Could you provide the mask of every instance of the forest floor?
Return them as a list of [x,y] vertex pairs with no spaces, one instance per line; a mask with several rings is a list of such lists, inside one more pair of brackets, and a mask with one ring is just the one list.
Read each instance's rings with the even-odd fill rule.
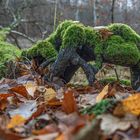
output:
[[[110,83],[103,83],[99,80],[107,77],[116,76],[114,70],[110,69],[103,69],[97,76],[97,80],[93,86],[88,86],[85,76],[81,70],[78,71],[69,84],[61,86],[54,83],[45,83],[42,79],[39,73],[36,73],[31,67],[28,72],[22,72],[22,76],[16,79],[1,79],[0,84],[0,140],[17,140],[21,139],[30,140],[136,140],[140,139],[140,121],[139,117],[140,113],[140,94],[136,92],[129,86],[124,85],[119,83],[119,81],[115,81]],[[128,68],[117,67],[117,73],[120,79],[130,79]]]

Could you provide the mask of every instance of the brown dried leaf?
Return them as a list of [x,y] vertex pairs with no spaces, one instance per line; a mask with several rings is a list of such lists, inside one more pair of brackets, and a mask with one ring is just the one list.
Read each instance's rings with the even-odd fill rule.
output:
[[77,105],[74,97],[73,92],[72,90],[67,90],[65,94],[64,93],[64,98],[62,103],[62,107],[65,113],[66,112],[68,114],[79,111],[77,109]]
[[8,105],[8,101],[4,99],[0,100],[0,110],[2,110],[6,109]]
[[2,129],[0,127],[0,136],[1,140],[17,140],[25,138],[25,137],[18,135],[14,133],[9,132],[8,130]]
[[55,98],[53,99],[47,102],[49,103],[46,105],[53,106],[61,106],[62,104],[63,103],[59,100]]
[[17,85],[19,86],[13,87],[10,89],[9,90],[13,92],[17,92],[16,93],[21,95],[28,99],[29,95],[25,87],[26,86],[21,85]]
[[9,93],[1,93],[0,96],[0,100],[6,99],[5,100],[9,97],[15,96],[15,94]]
[[104,100],[104,98],[108,93],[109,85],[106,85],[96,98],[96,102],[100,102],[103,98]]

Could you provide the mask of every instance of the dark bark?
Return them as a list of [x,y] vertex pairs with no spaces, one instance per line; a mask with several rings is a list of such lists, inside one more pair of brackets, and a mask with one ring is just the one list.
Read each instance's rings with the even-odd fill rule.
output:
[[[69,82],[72,77],[79,67],[81,67],[84,71],[86,75],[88,81],[91,86],[94,83],[95,79],[95,75],[98,71],[100,69],[95,69],[97,68],[92,65],[88,64],[88,61],[95,60],[97,59],[91,50],[87,47],[83,47],[82,49],[77,50],[74,48],[69,48],[71,47],[63,49],[59,52],[57,60],[56,60],[52,66],[51,71],[51,72],[52,77],[59,77],[63,79],[66,83]],[[132,87],[136,90],[140,91],[140,70],[138,66],[134,66],[136,67],[131,67],[131,79]],[[107,62],[103,58],[101,62],[102,63]],[[86,49],[84,52],[83,50],[86,48]]]
[[140,69],[137,68],[137,67],[133,67],[129,70],[131,70],[131,84],[133,88],[134,89],[138,91],[140,91]]
[[[52,66],[51,71],[50,70],[51,74],[49,74],[53,77],[64,77],[62,78],[66,80],[67,83],[70,79],[70,77],[72,77],[77,69],[80,67],[83,69],[86,75],[90,85],[92,85],[95,80],[95,72],[93,67],[87,63],[88,62],[77,54],[79,53],[77,53],[75,48],[68,47],[70,48],[66,48],[60,51],[58,55],[57,59]],[[88,56],[87,54],[86,58],[87,60],[87,56]],[[72,68],[72,70],[69,69]],[[68,72],[69,70],[70,72],[70,73]]]

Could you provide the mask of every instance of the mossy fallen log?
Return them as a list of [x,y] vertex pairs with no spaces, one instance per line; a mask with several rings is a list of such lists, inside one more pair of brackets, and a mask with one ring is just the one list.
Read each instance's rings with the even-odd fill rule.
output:
[[[48,61],[48,58],[56,58],[52,60],[55,61],[52,66],[51,72],[51,76],[55,77],[55,76],[63,78],[67,82],[69,81],[77,69],[81,66],[84,71],[90,84],[94,82],[95,78],[95,74],[101,69],[103,63],[110,63],[118,65],[130,67],[131,71],[131,79],[133,88],[137,89],[140,85],[138,81],[140,81],[140,37],[132,28],[125,24],[117,23],[112,24],[101,28],[95,28],[84,25],[78,22],[66,20],[60,24],[56,30],[45,40],[47,45],[37,45],[26,51],[26,53],[29,58],[41,56],[41,57],[45,55],[46,59],[43,58],[41,62],[40,60],[40,65],[46,61]],[[93,65],[86,63],[94,60],[95,64]],[[49,64],[48,62],[42,66],[46,66]],[[42,49],[43,47],[48,49]],[[41,52],[40,50],[45,50]],[[44,41],[41,42],[44,43]]]

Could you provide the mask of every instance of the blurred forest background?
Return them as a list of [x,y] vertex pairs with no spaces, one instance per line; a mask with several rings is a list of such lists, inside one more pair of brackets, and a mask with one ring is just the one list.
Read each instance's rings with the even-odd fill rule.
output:
[[78,20],[87,25],[94,26],[106,25],[115,22],[127,23],[127,24],[132,26],[139,34],[140,32],[140,0],[0,0],[0,26],[3,27],[11,26],[12,24],[17,25],[13,29],[9,36],[9,41],[14,43],[21,48],[29,47],[32,43],[39,39],[46,38],[56,27],[60,21],[67,19]]

